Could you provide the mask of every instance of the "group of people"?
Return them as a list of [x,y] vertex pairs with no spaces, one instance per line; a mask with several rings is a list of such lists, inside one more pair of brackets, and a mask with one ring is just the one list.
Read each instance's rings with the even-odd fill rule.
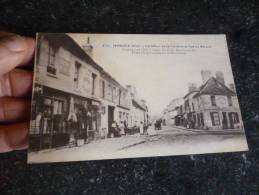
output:
[[[85,107],[79,107],[75,113],[70,113],[68,116],[68,128],[70,133],[70,142],[72,141],[71,139],[75,139],[76,140],[82,138],[80,139],[84,139],[87,143],[89,135],[89,130],[92,129],[92,112],[88,109],[83,108]],[[73,137],[74,135],[74,138]]]
[[108,134],[108,137],[119,137],[127,134],[126,133],[126,132],[128,128],[127,122],[125,121],[121,121],[119,124],[115,121],[113,121],[111,125],[111,129]]
[[137,132],[141,135],[143,135],[147,134],[147,132],[148,126],[143,123],[142,121],[137,125],[133,127],[129,128],[126,121],[120,121],[120,123],[118,123],[115,121],[113,121],[111,125],[111,130],[109,132],[108,137],[118,137],[123,136],[127,134],[133,134]]

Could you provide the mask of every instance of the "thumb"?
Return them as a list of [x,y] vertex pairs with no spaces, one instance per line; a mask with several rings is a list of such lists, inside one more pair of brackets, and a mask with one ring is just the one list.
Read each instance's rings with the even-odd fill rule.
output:
[[23,65],[27,63],[32,59],[34,52],[34,40],[30,38],[23,37],[18,35],[11,34],[3,37],[0,37],[0,76],[8,72],[13,69],[17,66],[19,66]]

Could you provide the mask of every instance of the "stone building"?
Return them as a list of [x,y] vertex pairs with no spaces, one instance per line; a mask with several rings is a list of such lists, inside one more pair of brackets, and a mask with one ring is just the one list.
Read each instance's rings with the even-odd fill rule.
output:
[[134,86],[128,85],[126,86],[127,90],[128,96],[130,99],[130,105],[129,103],[130,111],[130,116],[128,122],[128,127],[131,128],[135,126],[139,126],[141,121],[144,124],[148,124],[149,122],[149,115],[148,108],[146,104],[145,100],[139,100],[137,96],[137,92]]
[[185,118],[190,127],[190,128],[213,129],[211,130],[226,129],[238,129],[242,128],[241,114],[236,93],[233,88],[233,84],[230,84],[230,88],[225,85],[224,76],[222,72],[218,71],[216,73],[216,77],[212,76],[211,71],[201,71],[203,83],[199,88],[199,90],[194,90],[193,92],[189,92],[184,98],[185,100],[184,104]]
[[83,140],[87,142],[97,138],[105,138],[111,130],[111,125],[113,121],[120,123],[122,122],[129,126],[133,124],[133,121],[147,121],[148,113],[147,107],[143,102],[136,100],[136,95],[132,96],[133,91],[135,95],[136,90],[132,88],[124,87],[92,59],[93,48],[88,37],[86,44],[81,47],[68,35],[64,34],[44,34],[37,37],[38,46],[36,54],[37,58],[35,66],[35,78],[32,105],[31,126],[30,131],[31,137],[30,141],[31,149],[37,149],[57,147],[68,144],[73,140]]
[[128,96],[127,89],[126,89],[121,85],[112,77],[106,72],[104,70],[101,72],[100,87],[100,95],[102,107],[102,114],[101,127],[103,135],[106,136],[111,132],[111,126],[114,120],[117,124],[118,124],[122,122],[128,124],[129,114],[130,110],[129,105],[130,107],[130,100]]
[[167,106],[165,110],[164,108],[162,119],[166,125],[179,125],[179,116],[180,112],[179,109],[182,104],[183,106],[183,98],[175,98],[171,100],[171,101]]
[[202,85],[197,93],[193,98],[195,102],[196,115],[195,126],[200,128],[211,129],[240,129],[243,127],[239,105],[236,93],[233,89],[225,85],[223,74],[218,72],[215,77],[210,78]]
[[[66,144],[71,138],[72,131],[77,131],[78,137],[84,139],[97,132],[100,126],[101,118],[99,110],[100,106],[99,91],[99,83],[101,67],[94,62],[86,53],[72,38],[65,34],[46,34],[42,35],[38,35],[37,42],[38,40],[37,59],[35,69],[36,73],[35,80],[35,89],[32,102],[32,114],[31,127],[32,141],[39,142],[39,147],[54,147]],[[81,115],[87,115],[87,121],[83,121]],[[77,123],[77,126],[72,125],[73,121]]]
[[188,92],[183,98],[181,103],[177,105],[171,102],[167,107],[165,114],[168,119],[174,118],[169,115],[171,109],[175,111],[176,116],[174,116],[175,120],[175,125],[179,125],[184,126],[190,128],[218,130],[223,129],[239,129],[243,128],[240,110],[237,97],[235,90],[234,84],[232,83],[226,86],[223,73],[220,71],[216,72],[215,76],[212,75],[211,71],[205,70],[201,71],[202,81],[202,85],[197,89],[196,84],[192,83],[189,84]]

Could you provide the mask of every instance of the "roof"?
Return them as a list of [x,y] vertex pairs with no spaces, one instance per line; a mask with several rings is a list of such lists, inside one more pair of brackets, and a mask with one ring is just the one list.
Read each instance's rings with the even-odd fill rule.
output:
[[196,91],[192,91],[187,93],[184,97],[184,99],[193,93],[195,93],[199,92],[197,89]]
[[50,42],[49,43],[53,48],[57,48],[61,46],[68,50],[70,52],[74,55],[81,59],[83,61],[84,61],[99,70],[103,70],[103,68],[96,63],[72,38],[68,35],[64,33],[44,33],[38,35],[39,39],[41,37],[43,37]]
[[115,81],[117,80],[113,78],[109,73],[104,70],[101,71],[102,75],[103,76],[107,77],[105,78],[108,79],[113,82],[113,84],[119,85],[121,89],[122,87],[125,91],[126,90],[125,87],[124,87],[117,81]]
[[39,34],[39,39],[41,36],[44,37],[47,41],[48,39],[50,46],[51,44],[53,48],[57,48],[61,46],[68,50],[70,52],[74,55],[81,59],[81,60],[86,62],[86,63],[91,65],[98,70],[115,84],[120,86],[121,88],[126,89],[108,73],[99,65],[78,45],[79,44],[75,42],[73,38],[72,38],[68,35],[64,33],[42,33],[44,34]]
[[216,78],[212,77],[205,83],[205,84],[201,86],[199,92],[193,97],[196,97],[204,94],[211,95],[218,95],[235,96],[236,94],[236,93],[230,89],[225,85],[218,81]]
[[145,107],[144,109],[143,106],[139,104],[136,100],[132,99],[132,103],[134,107],[135,105],[135,107],[140,109],[144,111],[145,111]]

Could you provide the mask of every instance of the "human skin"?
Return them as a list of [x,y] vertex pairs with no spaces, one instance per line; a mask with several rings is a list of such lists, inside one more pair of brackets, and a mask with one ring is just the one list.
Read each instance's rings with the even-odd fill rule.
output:
[[[35,48],[35,41],[31,38],[19,36],[12,33],[0,32],[0,153],[9,152],[15,150],[27,149],[28,145],[28,132],[29,126],[31,94],[33,77],[33,72],[25,69],[30,69],[29,66],[31,66]],[[27,66],[28,67],[23,69],[21,68]]]

